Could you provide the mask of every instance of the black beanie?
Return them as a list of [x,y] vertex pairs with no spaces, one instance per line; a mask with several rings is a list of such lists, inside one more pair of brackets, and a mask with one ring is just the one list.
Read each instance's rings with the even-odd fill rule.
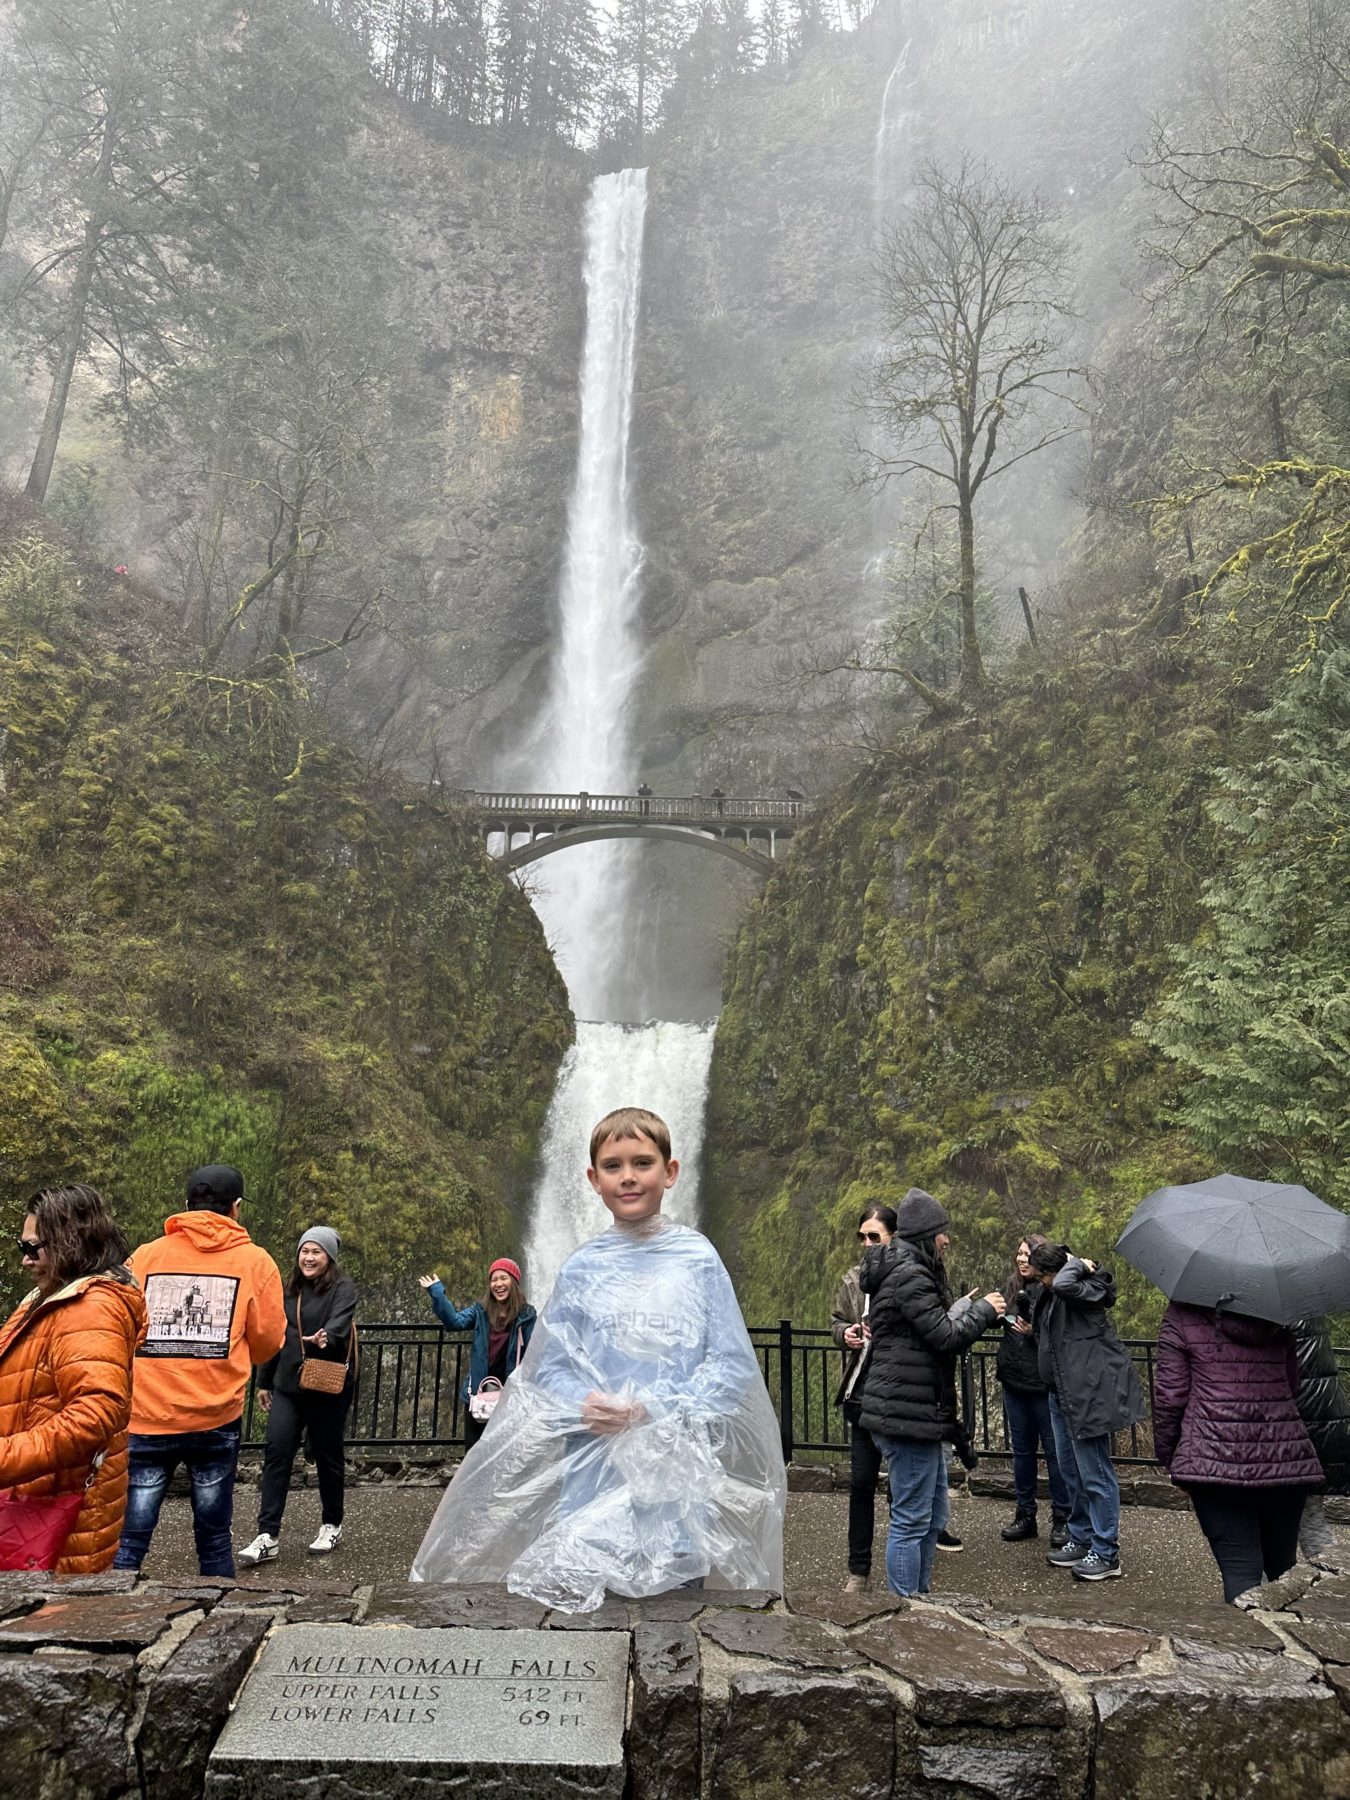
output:
[[896,1235],[911,1240],[930,1237],[949,1228],[950,1219],[943,1207],[929,1193],[917,1188],[910,1188],[897,1209]]

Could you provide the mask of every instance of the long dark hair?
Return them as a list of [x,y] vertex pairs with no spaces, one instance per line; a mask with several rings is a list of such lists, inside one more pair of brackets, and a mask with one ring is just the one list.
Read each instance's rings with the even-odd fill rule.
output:
[[27,1210],[33,1216],[47,1255],[48,1278],[57,1288],[84,1276],[105,1273],[126,1263],[131,1247],[108,1210],[100,1193],[90,1185],[76,1184],[68,1187],[44,1189],[30,1199]]
[[939,1255],[936,1246],[936,1232],[920,1238],[910,1238],[906,1240],[912,1245],[919,1258],[929,1269],[937,1281],[943,1305],[950,1306],[952,1297],[949,1279],[944,1259]]
[[[1004,1296],[1010,1307],[1014,1307],[1018,1297],[1031,1283],[1020,1274],[1014,1257],[1013,1273],[1004,1289]],[[1050,1241],[1044,1234],[1036,1232],[1026,1232],[1019,1237],[1018,1244],[1026,1243],[1029,1251]]]
[[311,1279],[304,1276],[300,1270],[297,1252],[297,1259],[286,1286],[287,1295],[298,1297],[306,1290],[318,1294],[327,1292],[343,1272],[340,1266],[333,1258],[329,1257],[326,1266],[317,1277]]
[[498,1302],[491,1293],[490,1285],[480,1302],[487,1315],[490,1331],[500,1331],[509,1329],[526,1303],[522,1287],[514,1278],[508,1275],[510,1286],[506,1301]]

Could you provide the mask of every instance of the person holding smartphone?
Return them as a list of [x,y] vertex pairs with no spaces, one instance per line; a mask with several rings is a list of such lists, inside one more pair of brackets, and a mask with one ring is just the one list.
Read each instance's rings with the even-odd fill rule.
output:
[[[843,1374],[835,1398],[850,1426],[850,1476],[848,1542],[848,1570],[844,1591],[867,1591],[870,1586],[873,1541],[875,1530],[875,1502],[882,1455],[860,1421],[870,1353],[869,1299],[860,1286],[861,1260],[847,1271],[839,1286],[832,1313],[831,1328],[836,1345],[846,1354]],[[879,1201],[867,1205],[858,1224],[857,1239],[860,1257],[890,1242],[896,1228],[896,1211]]]
[[1037,1537],[1038,1446],[1045,1456],[1052,1511],[1051,1547],[1057,1549],[1067,1543],[1071,1496],[1056,1455],[1049,1389],[1040,1372],[1036,1345],[1031,1324],[1031,1300],[1041,1290],[1030,1260],[1031,1249],[1048,1242],[1043,1233],[1027,1233],[1017,1245],[1013,1274],[1004,1291],[1008,1303],[994,1369],[1002,1387],[1006,1427],[1011,1448],[1016,1513],[1000,1534],[1004,1541],[1017,1542]]

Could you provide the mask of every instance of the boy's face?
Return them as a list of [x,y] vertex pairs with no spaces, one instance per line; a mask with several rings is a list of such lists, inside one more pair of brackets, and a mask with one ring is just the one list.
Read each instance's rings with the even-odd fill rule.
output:
[[600,1147],[595,1166],[587,1170],[588,1180],[616,1221],[622,1223],[636,1223],[652,1217],[660,1211],[665,1192],[672,1187],[678,1175],[679,1163],[674,1159],[666,1161],[653,1141],[642,1136],[605,1139]]

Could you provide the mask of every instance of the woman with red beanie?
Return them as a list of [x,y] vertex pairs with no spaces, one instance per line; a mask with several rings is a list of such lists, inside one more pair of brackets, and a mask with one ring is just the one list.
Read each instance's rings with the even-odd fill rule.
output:
[[469,1371],[460,1395],[465,1404],[464,1426],[467,1453],[483,1434],[496,1394],[519,1365],[533,1333],[536,1310],[525,1302],[520,1268],[513,1260],[503,1257],[493,1262],[489,1268],[487,1291],[481,1299],[460,1310],[448,1297],[440,1279],[433,1274],[418,1277],[442,1326],[449,1331],[473,1331]]

